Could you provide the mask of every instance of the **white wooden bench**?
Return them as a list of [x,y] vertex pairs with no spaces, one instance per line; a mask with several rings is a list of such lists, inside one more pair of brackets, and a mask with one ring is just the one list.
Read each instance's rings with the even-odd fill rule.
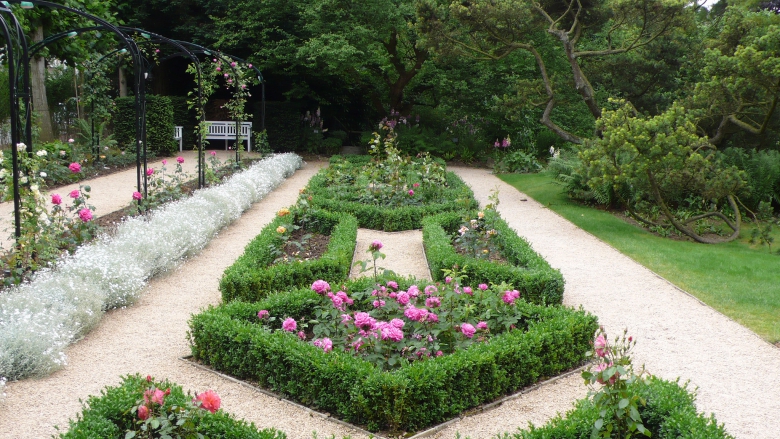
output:
[[[225,150],[228,150],[228,140],[235,140],[236,123],[231,121],[206,121],[208,128],[208,133],[205,140],[214,140],[225,139]],[[241,128],[241,141],[247,141],[247,148],[251,153],[251,144],[252,122],[242,122],[240,126]],[[180,152],[182,151],[182,126],[175,126],[174,140],[179,140]]]

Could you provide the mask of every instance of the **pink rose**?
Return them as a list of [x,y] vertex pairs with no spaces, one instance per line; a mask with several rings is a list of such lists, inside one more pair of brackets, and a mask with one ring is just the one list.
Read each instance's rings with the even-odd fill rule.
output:
[[467,286],[463,288],[463,293],[467,294],[468,295],[473,295],[473,291],[471,287]]
[[418,183],[414,183],[413,186],[415,188],[417,188],[421,185]]
[[215,151],[211,151],[210,154],[211,156],[215,156],[216,154],[216,152]]
[[219,410],[221,404],[221,400],[217,393],[211,390],[207,390],[207,391],[197,395],[195,401],[200,401],[200,407],[213,413]]
[[414,190],[410,189],[408,192],[409,195],[412,196],[414,195]]
[[221,71],[221,69],[222,68],[218,67],[217,66],[216,71],[220,72],[218,71]]
[[376,320],[369,315],[368,313],[364,312],[358,312],[354,314],[354,318],[355,326],[363,330],[368,330],[373,329],[376,325]]
[[297,328],[297,322],[292,318],[289,318],[285,319],[282,325],[282,329],[285,331],[290,332],[294,332]]
[[448,284],[452,282],[453,278],[449,276],[448,276],[446,277],[445,278],[445,283]]
[[141,193],[137,191],[134,191],[132,195],[133,200],[140,201],[143,197]]
[[330,288],[329,284],[325,281],[320,279],[321,280],[317,280],[312,284],[311,289],[317,293],[319,294],[323,294],[328,291],[330,290]]
[[441,299],[435,296],[431,296],[426,299],[425,303],[427,307],[431,308],[435,308],[441,306]]
[[437,351],[435,355],[437,356],[435,357],[439,357],[443,356],[443,352],[440,350],[438,351]]
[[264,319],[268,317],[269,317],[270,314],[268,310],[260,310],[257,314],[258,318],[260,319]]
[[513,305],[515,301],[516,300],[520,297],[520,293],[516,290],[511,290],[513,291],[505,291],[503,296],[502,299],[506,304]]
[[297,334],[298,338],[301,340],[305,340],[306,338],[306,336],[304,332],[303,331],[299,331]]
[[478,287],[480,290],[484,291],[488,289],[488,285],[483,283],[481,284],[479,284]]
[[410,297],[408,293],[403,291],[398,293],[396,299],[400,305],[405,305],[409,303],[410,299]]
[[385,306],[386,302],[383,300],[374,300],[373,303],[372,303],[375,308],[379,308]]
[[612,367],[614,363],[610,362],[609,364],[605,363],[599,364],[596,368],[597,382],[601,384],[606,384],[606,381],[613,385],[619,376],[619,372],[615,371],[613,375],[605,380],[603,375],[604,371]]
[[178,156],[176,159],[177,163],[181,164],[184,163],[185,160],[184,159],[182,156]]
[[607,341],[603,334],[600,334],[594,342],[594,349],[597,356],[603,358],[607,353]]
[[461,331],[467,338],[471,338],[475,335],[476,330],[474,326],[468,323],[463,323],[461,326]]
[[379,251],[383,246],[382,242],[378,240],[375,240],[370,244],[369,249],[371,251]]
[[398,289],[398,284],[394,281],[388,281],[387,284],[388,287],[394,289]]
[[79,209],[78,215],[80,219],[84,222],[88,222],[92,220],[94,218],[90,209],[85,208],[80,210]]
[[482,330],[487,330],[488,326],[486,322],[482,321],[481,321],[476,325],[477,329]]
[[405,323],[403,320],[396,318],[395,318],[390,321],[390,323],[391,325],[399,329],[404,327]]
[[143,405],[138,407],[138,416],[140,420],[145,420],[149,418],[149,408]]
[[148,170],[147,168],[146,175],[149,176],[150,176],[154,174],[154,170],[153,168],[149,168]]
[[73,198],[74,199],[79,198],[81,194],[80,194],[79,190],[74,190],[69,193],[69,197]]
[[167,165],[167,160],[165,159],[163,159],[161,163],[162,163],[163,166]]
[[62,203],[62,199],[60,195],[58,194],[52,194],[51,197],[51,202],[55,205],[59,205]]
[[69,165],[69,170],[73,173],[79,173],[81,170],[81,166],[78,162],[74,162]]
[[322,339],[318,339],[313,342],[314,345],[323,349],[323,351],[327,353],[328,352],[332,351],[333,345],[333,344],[331,339],[326,337]]

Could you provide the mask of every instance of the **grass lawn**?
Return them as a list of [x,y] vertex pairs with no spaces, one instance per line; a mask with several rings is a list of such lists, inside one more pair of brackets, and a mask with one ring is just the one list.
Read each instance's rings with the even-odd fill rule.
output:
[[[719,311],[754,331],[760,336],[771,343],[780,342],[780,255],[769,254],[767,247],[751,246],[748,241],[752,225],[743,225],[740,240],[726,244],[708,245],[662,238],[629,224],[607,212],[577,204],[569,200],[549,173],[501,175],[501,179],[548,207],[583,229],[591,233]],[[775,230],[773,252],[780,248],[780,232]]]

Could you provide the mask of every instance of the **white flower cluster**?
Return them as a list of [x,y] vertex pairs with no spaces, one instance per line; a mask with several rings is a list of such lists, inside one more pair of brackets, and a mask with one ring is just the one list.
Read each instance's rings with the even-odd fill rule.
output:
[[58,262],[53,269],[40,271],[31,281],[0,294],[0,375],[12,380],[49,374],[65,364],[64,348],[90,331],[100,320],[105,310],[133,304],[150,278],[179,264],[183,259],[200,251],[221,229],[235,220],[255,202],[263,198],[302,165],[302,159],[294,154],[280,154],[263,160],[221,185],[197,191],[189,198],[165,205],[148,217],[133,218],[122,223],[113,237],[103,237],[78,249],[73,255]]

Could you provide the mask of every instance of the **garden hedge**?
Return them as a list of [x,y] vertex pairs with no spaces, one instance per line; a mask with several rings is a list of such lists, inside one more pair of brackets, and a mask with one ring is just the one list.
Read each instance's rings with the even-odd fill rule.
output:
[[371,430],[416,431],[454,417],[466,410],[582,364],[597,326],[596,316],[558,306],[546,307],[518,301],[526,318],[517,329],[444,357],[412,363],[391,371],[383,371],[367,361],[343,352],[325,352],[309,343],[301,342],[294,334],[268,330],[258,323],[257,310],[265,309],[275,316],[293,316],[305,322],[322,298],[308,288],[286,293],[276,293],[257,303],[236,301],[210,308],[191,319],[189,335],[193,357],[222,372],[253,381],[302,404],[331,413],[348,422],[364,426]]
[[[653,377],[646,383],[638,382],[631,387],[632,391],[646,399],[647,405],[639,408],[643,424],[652,434],[652,439],[676,439],[680,438],[713,439],[734,439],[724,429],[723,425],[718,425],[714,417],[706,417],[698,413],[694,404],[695,395],[687,391],[686,385],[681,386],[676,382],[672,382]],[[599,411],[588,398],[578,402],[575,408],[567,413],[565,417],[557,416],[543,426],[526,431],[520,431],[511,435],[505,434],[500,436],[500,439],[574,439],[589,438],[593,425],[599,416]]]
[[[90,396],[77,420],[71,420],[69,430],[58,437],[62,439],[121,439],[125,437],[125,433],[137,419],[129,410],[142,398],[142,389],[149,384],[139,375],[124,377],[122,384],[116,387],[110,386],[101,391],[101,396]],[[287,435],[274,429],[258,430],[254,425],[242,420],[237,420],[221,410],[213,414],[207,414],[198,420],[197,431],[206,437],[229,439],[284,439]],[[165,406],[177,405],[181,406],[194,397],[190,395],[185,395],[181,387],[166,381],[162,383],[157,383],[157,387],[163,389],[170,388],[171,392],[165,399]]]
[[327,251],[319,259],[307,261],[272,265],[274,256],[269,249],[277,240],[276,228],[290,219],[278,217],[266,226],[256,238],[248,244],[243,255],[232,265],[226,269],[220,282],[220,289],[223,301],[237,300],[255,301],[273,291],[311,285],[316,279],[332,279],[335,283],[346,279],[350,271],[357,235],[357,221],[352,215],[341,213],[333,213],[318,209],[310,209],[306,212],[313,220],[313,226],[316,230],[309,231],[331,236]]
[[[452,237],[463,223],[463,215],[456,212],[445,213],[423,219],[423,242],[429,267],[434,280],[443,280],[445,276],[441,269],[450,269],[456,264],[471,284],[506,282],[518,290],[527,301],[539,304],[562,304],[565,280],[559,270],[554,269],[522,238],[502,219],[494,211],[485,211],[486,219],[491,222],[498,233],[495,238],[502,253],[509,264],[500,264],[459,254],[454,250]],[[476,218],[476,212],[470,216]]]
[[[170,156],[176,148],[177,142],[173,140],[174,130],[174,112],[172,103],[168,97],[156,95],[146,95],[146,113],[147,145],[149,150],[160,156]],[[116,114],[114,118],[114,127],[115,137],[121,149],[130,148],[134,150],[135,136],[135,127],[134,123],[135,117],[135,97],[122,97],[116,99]]]
[[[415,206],[390,207],[351,201],[348,195],[339,193],[326,185],[326,177],[322,171],[313,177],[308,184],[309,192],[313,198],[310,204],[331,211],[348,212],[356,217],[360,227],[370,229],[388,231],[398,231],[420,229],[424,217],[444,212],[474,209],[478,206],[471,190],[461,179],[451,172],[447,173],[447,187],[444,194],[446,202]],[[363,159],[351,159],[347,161],[355,160],[355,164],[365,164]]]
[[[173,118],[174,126],[183,126],[183,134],[182,145],[184,150],[193,150],[197,148],[197,144],[196,131],[198,122],[198,118],[195,110],[189,108],[187,101],[187,97],[183,96],[168,96],[171,101],[173,110]],[[206,147],[208,142],[204,142]]]

